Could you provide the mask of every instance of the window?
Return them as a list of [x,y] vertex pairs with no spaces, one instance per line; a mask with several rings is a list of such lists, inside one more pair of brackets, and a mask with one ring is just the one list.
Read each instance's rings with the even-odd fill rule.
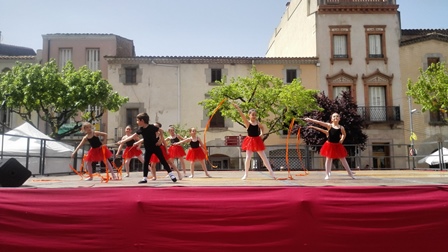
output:
[[382,40],[381,35],[377,34],[373,34],[368,36],[369,40],[369,58],[383,58],[382,50],[382,46],[381,42]]
[[367,64],[372,60],[384,60],[386,64],[387,62],[385,42],[385,27],[387,26],[365,26],[366,38],[366,49],[367,55],[366,60]]
[[292,83],[294,79],[297,79],[297,70],[295,69],[287,69],[286,72],[286,83]]
[[[93,106],[89,105],[85,112],[87,113],[91,113],[91,118],[95,118],[97,116],[101,115],[103,112],[101,106]],[[99,131],[100,129],[101,121],[98,119],[94,119],[93,121],[92,119],[92,124],[95,128],[95,130]]]
[[390,144],[388,143],[372,143],[372,156],[373,168],[376,169],[382,169],[391,167],[390,152]]
[[126,109],[126,125],[131,125],[131,127],[134,131],[138,127],[136,123],[136,117],[139,112],[140,111],[136,108],[130,108]]
[[333,89],[333,98],[335,99],[342,94],[342,92],[346,91],[350,91],[350,86],[334,86]]
[[283,82],[287,84],[289,84],[293,82],[294,80],[299,78],[300,74],[300,68],[296,65],[284,65],[283,69],[282,70],[283,78]]
[[212,69],[211,70],[211,82],[214,83],[222,80],[222,70],[220,69],[214,68]]
[[136,84],[137,82],[137,69],[133,67],[127,67],[129,68],[125,68],[125,83],[128,84]]
[[427,65],[429,68],[432,64],[436,64],[440,62],[440,58],[438,57],[428,57],[427,60]]
[[210,122],[210,128],[224,128],[225,126],[225,119],[222,115],[220,111],[218,110],[214,115],[211,121]]
[[59,51],[59,68],[61,69],[65,66],[67,62],[72,60],[72,49],[68,48],[60,48]]
[[425,72],[432,64],[435,64],[446,61],[445,58],[442,53],[426,53],[422,59],[422,68]]
[[[210,161],[215,168],[215,169],[222,170],[229,170],[230,168],[230,160],[229,156],[224,155],[220,154],[214,154],[209,157]],[[211,168],[210,166],[209,168]]]
[[355,102],[356,100],[356,84],[358,76],[356,75],[350,75],[341,70],[339,73],[333,76],[328,76],[326,77],[328,86],[328,90],[329,98],[332,99],[336,99],[336,97],[340,95],[343,91],[350,91]]
[[[283,126],[283,130],[281,132],[282,135],[287,136],[289,131],[290,123],[284,123]],[[294,123],[293,127],[291,131],[292,131],[291,133],[297,132],[298,121],[294,121]]]
[[138,83],[142,83],[142,69],[138,67],[140,66],[137,64],[123,64],[119,70],[119,82],[124,84],[125,85],[137,85]]
[[99,70],[100,60],[99,49],[87,49],[86,52],[86,64],[89,69],[93,71],[95,71]]
[[436,112],[430,111],[430,120],[429,124],[432,125],[440,125],[447,124],[446,117],[447,119],[447,113],[444,113],[440,111],[434,111]]
[[368,91],[369,93],[370,121],[386,121],[386,96],[385,87],[383,86],[370,86]]
[[350,32],[351,26],[330,26],[331,49],[331,64],[334,64],[334,61],[348,61],[350,65],[352,61],[351,55],[350,42]]
[[346,35],[335,35],[333,38],[333,42],[334,42],[333,46],[334,48],[334,52],[333,57],[336,58],[348,58],[347,49],[347,39]]
[[216,85],[217,82],[222,81],[222,80],[227,74],[227,69],[225,69],[223,64],[211,64],[207,67],[209,68],[204,69],[205,76],[205,80],[207,84],[212,85]]
[[[10,109],[7,108],[3,102],[2,101],[2,106],[0,108],[0,118],[1,124],[7,127],[8,127],[12,126],[10,124],[11,114]],[[2,131],[2,133],[4,133],[5,127],[0,127],[0,128]]]
[[389,76],[384,74],[377,70],[377,71],[367,76],[362,77],[364,83],[365,89],[365,103],[368,107],[366,109],[366,120],[373,121],[381,122],[385,122],[391,118],[396,118],[394,109],[387,109],[393,104],[392,99],[392,89],[393,75]]
[[429,125],[434,125],[438,126],[443,125],[447,125],[448,123],[448,114],[447,112],[443,110],[438,110],[440,111],[429,111],[430,116]]

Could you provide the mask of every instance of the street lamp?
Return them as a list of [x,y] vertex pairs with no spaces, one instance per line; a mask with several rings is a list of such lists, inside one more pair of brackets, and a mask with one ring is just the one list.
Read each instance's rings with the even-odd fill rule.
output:
[[416,109],[412,109],[411,101],[411,97],[408,97],[409,107],[410,125],[410,137],[411,143],[410,152],[409,152],[413,159],[412,161],[414,170],[415,168],[415,162],[414,157],[417,155],[414,144],[414,138],[415,138],[413,130],[413,113],[414,113],[418,110]]

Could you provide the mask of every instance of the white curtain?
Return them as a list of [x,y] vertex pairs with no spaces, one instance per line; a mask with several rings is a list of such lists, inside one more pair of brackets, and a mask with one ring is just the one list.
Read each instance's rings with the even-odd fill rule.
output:
[[340,86],[336,87],[333,87],[333,96],[334,100],[337,96],[340,96],[343,91],[349,91],[349,87],[345,86]]
[[346,35],[336,35],[333,37],[334,49],[334,56],[337,57],[342,58],[340,57],[346,58],[347,56],[347,39]]
[[86,56],[87,61],[86,64],[90,70],[95,71],[99,70],[99,49],[87,49],[86,52],[87,55]]
[[374,86],[376,87],[370,87],[369,90],[369,99],[370,113],[370,117],[371,121],[385,121],[386,119],[386,100],[385,87],[378,87]]
[[59,66],[61,70],[65,65],[67,62],[72,60],[72,49],[59,49]]
[[381,35],[369,35],[369,55],[380,55],[382,54],[381,41]]

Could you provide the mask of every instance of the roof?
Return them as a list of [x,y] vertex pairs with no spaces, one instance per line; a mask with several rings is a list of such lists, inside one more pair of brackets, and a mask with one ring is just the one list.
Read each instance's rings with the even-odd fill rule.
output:
[[37,54],[36,53],[32,48],[22,47],[13,45],[1,44],[0,42],[0,56],[34,56]]
[[44,38],[59,38],[78,37],[114,37],[121,38],[126,40],[133,41],[131,40],[126,38],[110,33],[54,33],[52,34],[45,34],[41,36]]
[[401,37],[400,46],[403,46],[413,44],[430,40],[436,40],[444,42],[448,42],[448,29],[404,29],[402,30],[401,31]]
[[0,55],[0,59],[3,60],[33,60],[37,57],[33,55],[27,56],[6,56]]
[[214,56],[147,56],[127,57],[105,56],[104,58],[110,63],[118,63],[128,62],[152,64],[208,64],[212,63],[217,64],[315,64],[319,62],[318,58],[314,57],[236,57]]

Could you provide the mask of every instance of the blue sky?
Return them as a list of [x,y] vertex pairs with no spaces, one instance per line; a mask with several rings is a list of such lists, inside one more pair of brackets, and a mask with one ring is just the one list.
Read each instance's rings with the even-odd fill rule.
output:
[[[42,48],[42,35],[56,33],[112,33],[133,40],[138,56],[264,56],[270,39],[284,12],[287,0],[126,0],[79,0],[75,1],[59,0],[0,0],[0,27],[2,43],[33,48],[35,50]],[[447,0],[397,0],[401,14],[402,29],[448,29]]]

